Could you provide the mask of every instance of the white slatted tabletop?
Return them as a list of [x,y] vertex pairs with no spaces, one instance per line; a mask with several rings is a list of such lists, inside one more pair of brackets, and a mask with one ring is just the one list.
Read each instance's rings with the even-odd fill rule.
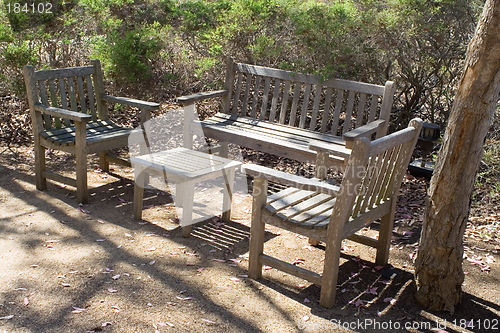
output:
[[191,229],[193,208],[194,192],[195,183],[223,176],[224,178],[224,194],[222,208],[222,220],[229,220],[230,216],[232,195],[232,190],[234,183],[235,170],[243,163],[205,153],[184,148],[176,148],[171,150],[138,156],[130,158],[132,166],[134,167],[134,177],[135,181],[134,190],[134,218],[141,219],[142,215],[143,195],[144,187],[148,184],[149,175],[154,175],[162,177],[176,183],[176,196],[175,200],[176,206],[182,206],[183,210],[181,222],[182,232],[185,237],[189,236]]
[[[162,175],[164,173],[171,178],[181,178],[185,181],[204,176],[209,175],[214,172],[219,172],[220,170],[238,167],[243,163],[197,151],[190,150],[185,148],[176,148],[171,150],[154,153],[130,158],[132,164],[134,168],[142,168],[146,167],[150,173],[154,173]],[[176,179],[171,179],[175,181]]]

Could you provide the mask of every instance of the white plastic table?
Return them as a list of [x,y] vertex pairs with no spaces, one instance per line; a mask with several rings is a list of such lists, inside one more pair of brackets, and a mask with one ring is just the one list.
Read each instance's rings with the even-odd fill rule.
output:
[[154,175],[162,177],[176,183],[176,197],[175,202],[176,206],[182,206],[183,212],[180,224],[182,228],[182,236],[188,237],[191,231],[194,197],[194,189],[196,183],[224,176],[224,189],[222,209],[222,220],[226,221],[230,219],[233,187],[234,183],[235,171],[242,163],[217,156],[184,148],[176,148],[171,150],[148,154],[130,158],[134,171],[134,205],[133,210],[135,219],[141,219],[142,215],[144,187],[146,186],[150,175]]

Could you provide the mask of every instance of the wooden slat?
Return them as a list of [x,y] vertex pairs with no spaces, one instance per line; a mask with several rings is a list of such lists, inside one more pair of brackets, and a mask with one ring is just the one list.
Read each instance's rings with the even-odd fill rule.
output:
[[243,115],[247,115],[247,111],[249,95],[252,81],[252,75],[248,73],[246,76],[245,89],[244,95],[243,97],[241,113]]
[[295,205],[283,209],[276,214],[276,216],[285,221],[290,219],[297,215],[302,213],[307,212],[311,209],[332,199],[332,196],[325,194],[317,194]]
[[308,107],[309,101],[310,96],[311,86],[309,83],[305,88],[301,113],[299,121],[299,128],[304,128],[307,116]]
[[97,121],[97,114],[95,104],[94,90],[92,84],[92,79],[90,75],[87,75],[85,78],[87,86],[87,93],[89,101],[89,105],[92,117],[92,121]]
[[75,187],[76,187],[76,181],[75,179],[64,176],[61,175],[50,171],[44,170],[42,173],[43,177],[46,178],[62,183]]
[[328,124],[330,112],[331,102],[331,98],[333,93],[333,89],[328,87],[325,93],[325,97],[324,108],[321,123],[320,131],[321,133],[325,133]]
[[358,109],[356,117],[355,128],[356,128],[360,127],[363,123],[364,113],[366,105],[366,94],[362,93],[359,95],[358,108]]
[[298,105],[299,97],[300,97],[301,85],[300,83],[295,83],[294,91],[293,95],[294,94],[291,108],[289,124],[290,126],[295,127],[296,121],[296,117]]
[[274,90],[272,99],[271,104],[270,114],[269,117],[269,121],[274,122],[275,122],[276,116],[276,110],[280,92],[281,84],[280,80],[276,79],[274,82]]
[[310,210],[299,214],[295,216],[291,219],[293,223],[305,228],[312,228],[313,224],[305,224],[305,222],[316,216],[324,213],[333,209],[337,198],[331,197],[328,201],[321,203],[321,204],[311,208]]
[[74,82],[72,77],[69,77],[68,79],[68,83],[69,91],[68,91],[70,99],[71,109],[73,111],[78,112],[78,107],[76,98],[76,94]]
[[280,124],[284,124],[286,119],[287,109],[288,105],[288,101],[290,86],[291,82],[289,81],[285,81],[285,83],[283,91],[282,103],[280,112],[279,121]]
[[346,238],[348,239],[355,242],[371,247],[375,248],[379,245],[378,240],[367,236],[356,234],[354,234]]
[[322,281],[321,275],[304,269],[300,267],[293,265],[275,258],[271,257],[267,255],[261,254],[259,257],[259,262],[262,264],[273,267],[279,270],[290,274],[311,282],[318,285],[321,285],[321,279]]
[[375,166],[376,160],[375,158],[369,158],[367,166],[363,169],[366,173],[362,180],[358,195],[357,195],[352,215],[354,217],[358,215],[363,200],[365,197],[367,189],[368,191],[369,184],[374,177]]
[[265,121],[260,121],[245,117],[231,115],[227,115],[222,113],[218,113],[210,118],[205,119],[207,122],[212,120],[214,123],[223,122],[227,124],[231,121],[237,123],[245,124],[248,126],[263,128],[271,130],[269,133],[276,133],[276,135],[291,137],[296,136],[301,138],[310,139],[342,145],[345,144],[343,140],[331,135],[319,133],[297,128]]
[[[67,95],[66,92],[66,86],[65,82],[63,78],[59,79],[59,89],[61,100],[61,105],[62,109],[68,109]],[[70,126],[70,122],[69,119],[64,119],[64,122],[65,126]]]
[[77,79],[78,93],[80,100],[80,108],[82,113],[87,114],[87,109],[85,95],[86,95],[84,89],[82,76],[78,76]]
[[284,197],[279,200],[275,201],[272,203],[265,206],[264,208],[270,212],[271,214],[275,214],[281,210],[294,205],[298,203],[308,199],[315,195],[316,193],[312,191],[300,191],[295,193],[288,196]]
[[[46,88],[45,81],[38,81],[39,88],[41,101],[43,105],[49,106]],[[51,129],[53,127],[52,124],[52,119],[49,114],[45,114],[43,115],[45,126],[43,126],[47,129]]]
[[337,135],[338,131],[339,121],[343,103],[344,95],[344,90],[340,89],[341,90],[337,90],[335,108],[334,114],[332,120],[332,125],[331,134],[333,135]]
[[255,83],[253,93],[252,105],[250,117],[254,118],[256,117],[256,113],[258,102],[259,94],[260,90],[260,86],[262,77],[261,76],[257,76],[255,79]]
[[82,67],[78,67],[58,69],[47,70],[35,71],[34,75],[34,79],[37,81],[51,79],[57,79],[76,76],[81,75],[92,75],[95,71],[93,66],[84,66]]
[[300,189],[289,187],[284,190],[277,192],[268,196],[267,198],[266,205],[270,205],[270,204],[287,196],[297,192],[301,190]]
[[320,98],[321,100],[322,87],[318,84],[315,88],[315,95],[312,112],[311,119],[310,127],[308,128],[312,131],[316,131],[317,116],[318,117]]
[[345,113],[345,121],[342,128],[342,134],[343,134],[350,130],[353,110],[355,98],[355,92],[353,91],[349,91],[348,99],[347,101]]
[[360,82],[337,79],[324,80],[323,77],[317,75],[303,74],[271,68],[245,64],[235,63],[234,69],[239,72],[245,73],[249,73],[266,77],[276,78],[281,80],[288,81],[300,82],[305,84],[320,85],[337,89],[353,90],[359,92],[370,94],[376,94],[380,96],[384,94],[385,87],[383,86]]
[[262,101],[261,110],[259,119],[264,120],[267,113],[268,102],[270,85],[270,78],[268,77],[266,77],[264,83],[264,89]]
[[[52,80],[48,80],[49,85],[49,89],[51,101],[51,105],[54,107],[59,107],[57,99],[57,91],[55,83],[53,79]],[[61,127],[61,122],[59,117],[54,117],[54,126],[57,128]]]
[[230,114],[230,108],[232,100],[235,76],[235,71],[234,62],[233,60],[230,56],[227,62],[227,68],[225,80],[224,84],[224,88],[227,92],[227,94],[223,96],[221,103],[221,112]]
[[233,102],[231,114],[237,114],[238,112],[238,105],[240,100],[240,96],[242,83],[242,73],[238,73],[237,79],[236,86],[234,90],[234,94],[232,100]]
[[371,159],[376,159],[376,163],[374,164],[374,168],[372,177],[371,177],[368,189],[367,189],[363,203],[360,209],[360,213],[364,213],[367,209],[371,209],[376,196],[375,194],[377,189],[376,184],[380,177],[382,165],[382,156],[379,155],[371,157]]
[[372,95],[370,106],[369,116],[368,118],[368,122],[373,122],[376,118],[377,109],[379,96],[375,95]]
[[387,168],[384,173],[383,176],[383,181],[380,186],[379,191],[376,202],[377,205],[386,200],[387,196],[385,195],[387,187],[391,179],[393,171],[393,167],[395,162],[398,158],[401,147],[402,146],[397,146],[390,149],[393,151],[389,151],[386,153],[390,154],[390,159],[388,159]]

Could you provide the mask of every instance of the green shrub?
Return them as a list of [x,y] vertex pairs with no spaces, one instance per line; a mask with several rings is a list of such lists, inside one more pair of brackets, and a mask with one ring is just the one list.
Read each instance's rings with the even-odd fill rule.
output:
[[155,27],[145,27],[123,32],[116,30],[109,34],[104,38],[97,38],[93,48],[92,56],[98,58],[102,61],[106,74],[119,81],[124,80],[131,82],[147,79],[151,76],[151,63],[159,57],[159,53],[161,49],[161,42],[156,34]]

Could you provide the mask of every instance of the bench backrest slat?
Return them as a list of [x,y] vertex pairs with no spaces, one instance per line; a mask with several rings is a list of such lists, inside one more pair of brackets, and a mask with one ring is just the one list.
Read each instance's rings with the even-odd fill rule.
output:
[[291,81],[287,81],[289,80],[285,81],[285,84],[283,92],[283,101],[280,112],[279,123],[281,124],[285,124],[286,118],[286,112],[288,105],[288,100],[290,91]]
[[[392,82],[388,82],[385,86],[338,79],[323,80],[321,76],[296,73],[272,68],[230,62],[229,66],[233,70],[225,76],[233,81],[225,84],[226,90],[233,92],[223,101],[221,111],[229,114],[237,114],[310,130],[339,136],[353,129],[378,119],[389,120],[394,91]],[[377,134],[379,138],[387,133],[387,123]]]

